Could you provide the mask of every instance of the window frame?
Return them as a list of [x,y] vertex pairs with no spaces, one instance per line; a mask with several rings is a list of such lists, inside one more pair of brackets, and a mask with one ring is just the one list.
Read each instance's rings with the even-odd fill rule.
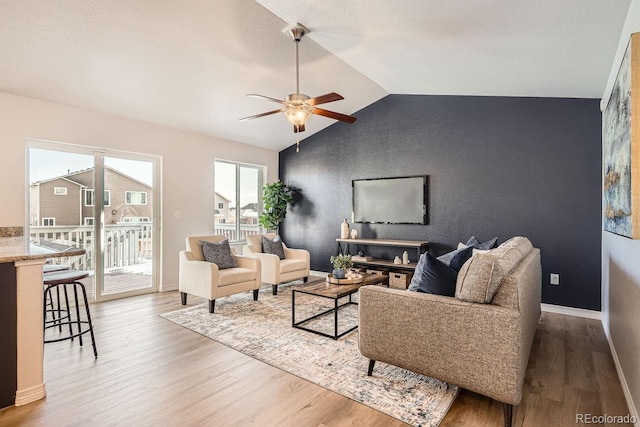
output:
[[[146,206],[148,202],[148,195],[146,191],[126,190],[125,193],[125,204],[128,205]],[[131,196],[128,198],[131,199],[131,197],[134,193],[142,195],[144,195],[144,202],[139,203],[135,203],[130,201],[127,201],[127,196]]]
[[[45,227],[54,227],[55,225],[55,217],[44,217],[40,220],[42,221],[42,226]],[[49,224],[45,224],[45,222],[52,222]]]
[[[64,196],[68,195],[68,188],[66,187],[58,186],[54,186],[53,189],[53,194],[57,196]],[[64,191],[59,191],[59,190],[63,190]]]

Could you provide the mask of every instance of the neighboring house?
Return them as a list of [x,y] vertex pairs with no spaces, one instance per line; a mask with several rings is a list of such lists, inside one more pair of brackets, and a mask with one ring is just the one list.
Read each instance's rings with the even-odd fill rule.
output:
[[235,222],[234,216],[230,215],[231,210],[236,208],[231,206],[231,201],[217,192],[215,192],[214,204],[215,220],[215,224],[231,223]]
[[[81,171],[73,172],[63,176],[33,183],[30,189],[31,208],[30,221],[32,226],[93,225],[95,204],[94,173],[93,167]],[[104,206],[105,224],[150,222],[152,217],[152,187],[112,168],[105,166],[104,187]]]
[[258,225],[258,203],[249,203],[242,207],[240,213],[240,224]]

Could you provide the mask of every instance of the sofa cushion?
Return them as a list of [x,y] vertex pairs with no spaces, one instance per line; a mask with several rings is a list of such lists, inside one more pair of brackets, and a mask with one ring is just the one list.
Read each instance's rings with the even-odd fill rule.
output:
[[221,270],[219,273],[219,286],[225,286],[248,281],[255,280],[257,276],[257,271],[252,270],[245,268],[241,268],[239,267],[237,268]]
[[205,261],[216,264],[220,270],[230,268],[237,267],[237,264],[231,252],[228,239],[225,239],[217,243],[200,240],[200,242],[204,258]]
[[424,266],[422,272],[420,281],[417,292],[435,294],[449,296],[454,296],[456,287],[456,282],[457,272],[445,263],[439,260],[426,252]]
[[475,255],[466,263],[462,267],[458,275],[457,279],[455,296],[460,300],[477,303],[489,303],[499,288],[505,278],[533,248],[531,242],[525,237],[516,236],[505,242],[497,248],[489,252]]
[[281,260],[285,258],[283,243],[279,236],[275,236],[272,240],[265,236],[261,236],[262,245],[262,249],[263,253],[279,255],[278,256]]

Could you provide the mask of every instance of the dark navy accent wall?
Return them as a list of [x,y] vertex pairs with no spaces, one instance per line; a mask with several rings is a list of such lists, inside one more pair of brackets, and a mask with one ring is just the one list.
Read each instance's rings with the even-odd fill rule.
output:
[[[501,242],[515,235],[527,236],[541,250],[543,271],[543,302],[600,311],[601,197],[601,116],[598,99],[523,98],[444,96],[390,95],[356,113],[358,121],[352,125],[337,123],[301,142],[299,154],[293,146],[280,153],[280,180],[298,190],[296,200],[281,227],[283,238],[289,246],[306,248],[311,252],[311,269],[330,271],[329,256],[336,253],[341,221],[347,217],[351,223],[351,179],[427,174],[429,178],[428,201],[428,225],[353,225],[362,237],[426,240],[431,241],[430,252],[436,255],[446,252],[475,234],[481,241],[497,236]],[[549,284],[549,273],[560,274],[560,286]],[[389,258],[397,254],[392,251],[385,251]]]

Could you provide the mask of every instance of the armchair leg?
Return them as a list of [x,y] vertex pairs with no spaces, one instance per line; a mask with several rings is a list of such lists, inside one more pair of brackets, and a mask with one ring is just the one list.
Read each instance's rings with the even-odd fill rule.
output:
[[512,425],[513,411],[513,405],[504,403],[503,404],[504,422],[504,426],[507,427],[511,427]]
[[258,300],[258,295],[259,291],[258,289],[254,289],[253,292],[253,300],[256,301]]
[[374,367],[376,361],[372,359],[370,359],[369,362],[367,374],[367,376],[371,376],[373,371]]
[[209,313],[214,313],[215,305],[215,300],[209,300]]
[[181,303],[182,305],[186,305],[187,303],[187,293],[183,292],[180,292],[181,299]]
[[276,285],[272,285],[272,291],[273,295],[277,295],[278,287],[277,283]]
[[308,276],[307,276],[303,278],[303,283],[307,283],[309,278]]

